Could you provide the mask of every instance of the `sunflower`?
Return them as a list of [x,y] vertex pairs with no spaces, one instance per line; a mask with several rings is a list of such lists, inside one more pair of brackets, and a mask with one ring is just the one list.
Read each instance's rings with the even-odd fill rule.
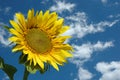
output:
[[48,64],[52,65],[55,69],[59,71],[59,69],[58,65],[62,65],[61,66],[66,62],[67,62],[67,58],[72,57],[71,50],[72,52],[72,46],[71,46],[68,44],[64,43],[66,39],[70,38],[70,36],[63,36],[62,33],[69,29],[69,26],[64,26],[64,19],[62,18],[58,18],[58,16],[56,12],[49,13],[51,12],[49,10],[44,13],[42,11],[38,12],[38,10],[35,15],[34,13],[34,9],[28,11],[27,17],[26,19],[22,13],[16,13],[15,16],[16,19],[14,20],[10,20],[10,23],[13,27],[9,29],[9,30],[12,35],[9,39],[11,42],[17,44],[12,48],[12,52],[17,52],[21,51],[22,53],[21,57],[20,58],[23,63],[28,66],[35,68],[38,66],[42,69],[44,69],[46,64]]

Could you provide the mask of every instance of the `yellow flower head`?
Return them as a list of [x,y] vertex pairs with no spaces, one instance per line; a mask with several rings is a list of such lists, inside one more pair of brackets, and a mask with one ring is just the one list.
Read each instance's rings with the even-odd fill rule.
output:
[[35,15],[33,9],[28,11],[27,18],[25,18],[23,14],[19,13],[16,13],[16,20],[10,20],[10,22],[13,27],[9,29],[9,30],[12,35],[9,39],[12,42],[16,44],[13,48],[11,52],[22,51],[22,54],[20,58],[26,66],[32,67],[33,68],[37,68],[38,66],[42,69],[46,68],[45,67],[45,64],[49,64],[53,66],[56,70],[59,70],[58,65],[62,65],[66,62],[66,58],[71,57],[72,57],[72,54],[70,53],[72,49],[72,48],[69,44],[65,44],[64,41],[69,38],[71,37],[69,36],[62,36],[61,34],[65,32],[65,31],[69,29],[69,26],[63,26],[64,24],[64,19],[62,18],[58,19],[58,15],[54,12],[50,13],[51,12],[47,11],[43,14],[43,12],[42,11],[38,12],[37,11]]

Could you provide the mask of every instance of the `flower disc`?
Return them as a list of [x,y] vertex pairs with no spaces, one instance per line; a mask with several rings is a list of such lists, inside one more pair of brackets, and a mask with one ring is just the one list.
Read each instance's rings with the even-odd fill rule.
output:
[[32,49],[38,53],[44,53],[50,50],[51,48],[51,44],[50,40],[45,32],[42,31],[38,29],[33,29],[35,28],[31,29],[27,32],[27,33],[25,37],[26,40],[28,44],[31,48]]

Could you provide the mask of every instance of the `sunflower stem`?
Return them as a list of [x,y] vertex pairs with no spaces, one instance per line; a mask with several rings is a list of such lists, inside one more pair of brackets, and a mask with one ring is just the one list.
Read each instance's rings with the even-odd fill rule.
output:
[[28,73],[27,68],[25,68],[24,73],[23,80],[28,80],[28,79],[29,71]]

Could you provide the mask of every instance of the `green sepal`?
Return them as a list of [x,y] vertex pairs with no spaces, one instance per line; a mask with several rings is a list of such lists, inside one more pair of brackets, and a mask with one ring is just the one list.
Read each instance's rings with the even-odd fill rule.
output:
[[13,78],[15,73],[17,70],[14,66],[7,64],[5,64],[3,59],[0,57],[0,67],[8,76],[10,80],[14,80],[14,78]]
[[19,62],[20,64],[24,64],[27,60],[27,55],[26,55],[22,53],[19,58]]
[[44,74],[50,67],[51,66],[47,63],[46,62],[44,69],[39,69],[39,72],[42,74]]
[[9,31],[10,27],[8,26],[3,26],[5,29]]
[[30,66],[30,61],[28,60],[27,62],[27,56],[29,56],[22,53],[19,58],[19,62],[20,64],[24,64],[28,72],[32,73],[32,74],[36,73],[37,69],[36,70],[33,64],[33,61]]
[[[45,64],[45,66],[43,70],[38,64],[34,67],[35,66],[26,66],[27,70],[31,73],[34,74],[38,71],[42,74],[43,74],[49,69],[50,65],[49,64]],[[33,64],[32,63],[32,65],[33,65]]]
[[28,72],[32,73],[30,74],[35,74],[37,70],[37,69],[34,68],[33,70],[30,66],[26,66]]
[[27,60],[28,55],[22,53],[19,58],[19,63],[24,65],[26,67],[27,71],[31,73],[31,74],[35,74],[37,70],[38,71],[42,74],[43,74],[49,69],[50,65],[47,63],[44,64],[44,69],[42,69],[37,63],[35,67],[33,61],[31,63],[30,60]]
[[0,24],[0,26],[1,26],[6,29],[8,29],[6,30],[10,29],[10,27],[4,24]]

